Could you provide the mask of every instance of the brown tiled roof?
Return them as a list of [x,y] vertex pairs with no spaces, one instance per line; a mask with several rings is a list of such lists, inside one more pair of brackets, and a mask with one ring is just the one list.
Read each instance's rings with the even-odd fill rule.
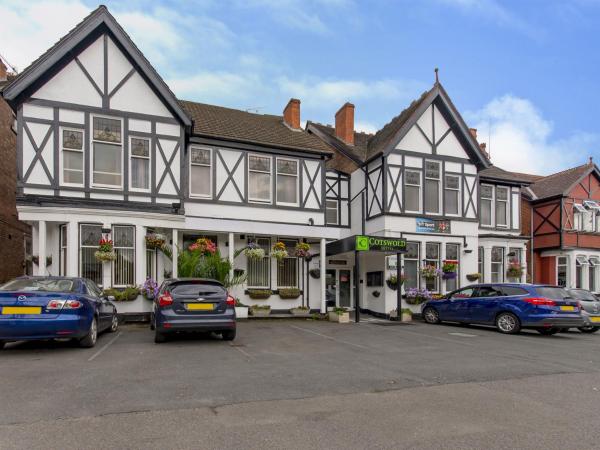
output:
[[354,132],[354,145],[347,144],[335,135],[335,128],[332,126],[309,121],[307,124],[307,129],[309,125],[314,127],[323,133],[328,136],[328,138],[334,142],[352,157],[359,161],[363,162],[365,160],[367,153],[368,139],[374,135],[362,132]]
[[513,182],[528,184],[532,183],[544,177],[541,176],[521,173],[508,171],[495,166],[491,166],[487,168],[479,171],[479,176],[484,179],[503,180]]
[[585,174],[589,170],[595,166],[589,163],[569,169],[541,178],[529,187],[537,197],[539,199],[560,195],[564,193]]
[[188,101],[180,100],[180,104],[193,120],[192,135],[233,140],[243,142],[311,152],[331,154],[332,150],[321,140],[303,129],[293,130],[284,123],[282,116],[275,115],[259,114],[218,106]]

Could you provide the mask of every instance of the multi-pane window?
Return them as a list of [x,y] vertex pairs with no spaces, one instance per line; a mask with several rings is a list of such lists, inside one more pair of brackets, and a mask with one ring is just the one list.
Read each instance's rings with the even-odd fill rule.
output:
[[486,226],[492,226],[493,224],[492,212],[493,198],[494,198],[493,187],[489,185],[480,185],[480,209],[481,225]]
[[[455,261],[458,263],[459,259],[459,255],[460,245],[455,243],[446,243],[446,260]],[[451,291],[457,289],[459,286],[459,277],[460,265],[457,265],[457,270],[456,268],[457,275],[455,278],[447,279],[446,282],[446,290]]]
[[257,202],[263,202],[267,203],[271,202],[271,157],[255,155],[248,155],[248,196],[250,201]]
[[420,203],[421,197],[421,172],[413,170],[406,170],[404,177],[405,208],[405,211],[412,212],[420,212],[421,207]]
[[598,269],[600,266],[600,258],[594,256],[589,258],[589,284],[588,289],[592,292],[596,292]]
[[568,278],[568,257],[564,256],[557,256],[557,285],[559,286],[566,287]]
[[495,206],[496,224],[497,226],[506,227],[508,224],[508,194],[509,190],[505,187],[496,187],[496,201]]
[[326,223],[329,225],[339,225],[339,201],[337,200],[328,199],[326,202]]
[[460,177],[453,175],[445,175],[444,205],[445,213],[452,215],[459,215],[460,182]]
[[259,288],[270,288],[270,278],[271,266],[270,249],[271,247],[270,242],[270,238],[258,237],[254,238],[248,238],[248,243],[254,243],[260,246],[265,251],[265,255],[261,260],[251,259],[247,259],[247,281],[248,287]]
[[280,261],[277,262],[277,286],[286,288],[293,287],[298,287],[298,271],[299,259],[294,256],[295,248],[297,241],[295,240],[281,239],[280,241],[285,244],[289,256]]
[[63,163],[62,178],[63,184],[83,186],[84,182],[84,164],[83,166],[84,156],[83,146],[84,138],[83,130],[62,129],[62,157]]
[[68,225],[64,224],[59,226],[59,246],[60,250],[59,257],[60,261],[59,270],[59,276],[67,276],[67,254],[68,256],[67,249],[68,244],[67,237],[67,226]]
[[190,150],[190,195],[197,197],[211,197],[212,193],[212,172],[211,168],[212,162],[212,149],[192,147]]
[[131,184],[131,189],[147,191],[150,190],[150,139],[133,137],[130,140],[130,162]]
[[415,288],[419,288],[419,254],[420,246],[419,242],[407,242],[406,247],[406,252],[404,255],[404,272],[405,280],[404,285],[405,289]]
[[276,189],[277,197],[277,203],[284,204],[289,204],[296,205],[298,202],[298,161],[289,159],[277,158],[277,191]]
[[484,247],[480,246],[479,248],[478,246],[478,273],[482,275],[480,281],[483,282],[484,278]]
[[440,163],[432,161],[425,161],[425,187],[424,212],[427,213],[440,214]]
[[112,231],[112,235],[115,253],[117,258],[113,263],[113,286],[120,287],[127,286],[135,284],[135,226],[118,226],[114,225]]
[[122,153],[123,147],[122,143],[121,120],[102,117],[93,117],[93,156],[92,160],[93,180],[94,185],[105,187],[122,187]]
[[101,225],[81,224],[80,227],[80,276],[92,280],[98,285],[102,286],[103,282],[102,262],[96,260],[95,253],[98,249],[99,242],[102,237],[102,229]]
[[492,247],[491,252],[491,283],[499,283],[504,282],[504,247]]
[[[428,242],[426,243],[425,260],[425,265],[433,266],[439,268],[440,266],[440,243]],[[426,279],[426,287],[429,291],[438,292],[439,290],[439,277],[435,277]]]

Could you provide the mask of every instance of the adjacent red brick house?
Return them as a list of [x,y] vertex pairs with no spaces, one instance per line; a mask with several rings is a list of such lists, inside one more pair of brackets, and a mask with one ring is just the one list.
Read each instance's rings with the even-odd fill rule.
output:
[[[0,284],[25,272],[25,246],[31,243],[31,231],[29,226],[17,220],[16,201],[16,135],[13,128],[15,118],[11,109],[0,95],[0,226]],[[5,65],[0,60],[0,92],[10,76]]]

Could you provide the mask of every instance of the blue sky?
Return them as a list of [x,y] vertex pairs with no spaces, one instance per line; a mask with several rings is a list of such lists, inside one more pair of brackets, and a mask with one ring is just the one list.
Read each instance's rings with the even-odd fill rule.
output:
[[[336,110],[346,101],[355,103],[357,128],[369,131],[377,130],[433,84],[435,67],[439,67],[442,82],[469,125],[479,128],[481,141],[491,143],[492,159],[497,165],[514,170],[547,173],[586,161],[589,155],[600,155],[600,126],[596,112],[600,91],[595,83],[600,68],[597,33],[600,23],[600,0],[556,0],[507,1],[491,0],[368,0],[211,0],[146,2],[131,0],[105,3],[179,97],[265,113],[280,113],[291,96],[302,99],[302,118],[331,124]],[[0,54],[21,70],[98,4],[82,0],[30,1],[0,0]]]

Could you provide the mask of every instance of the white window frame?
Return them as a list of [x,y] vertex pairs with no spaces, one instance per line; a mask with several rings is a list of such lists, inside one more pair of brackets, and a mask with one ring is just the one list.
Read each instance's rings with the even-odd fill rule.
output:
[[[556,275],[556,279],[555,281],[557,286],[560,286],[558,281],[559,271],[559,267],[564,267],[565,269],[565,286],[563,287],[570,287],[570,276],[569,257],[564,255],[560,255],[556,257],[556,272],[555,270]],[[561,264],[559,261],[564,258],[564,264]]]
[[[204,146],[196,145],[192,145],[190,148],[188,157],[189,169],[189,179],[188,181],[190,198],[212,199],[213,195],[213,175],[214,157],[214,153],[213,148]],[[192,192],[192,166],[209,167],[209,194],[198,194]],[[208,150],[210,155],[210,161],[209,165],[196,163],[192,163],[191,157],[193,149]]]
[[[461,176],[457,174],[450,173],[446,173],[443,180],[444,184],[443,205],[443,211],[445,215],[450,216],[455,216],[457,217],[462,216],[462,212],[461,205],[462,207],[461,199],[462,195],[461,194]],[[447,212],[446,207],[446,190],[457,192],[457,213],[451,213]],[[451,188],[447,187],[446,182],[446,177],[453,177],[458,179],[458,188]]]
[[[273,204],[273,158],[268,155],[259,154],[255,153],[249,153],[248,156],[247,172],[246,177],[247,177],[248,193],[248,200],[250,203],[269,204]],[[269,173],[269,198],[268,200],[250,197],[250,193],[249,185],[250,181],[250,172],[266,174],[268,172],[254,169],[250,169],[250,158],[254,156],[255,157],[268,159],[270,160],[268,175]]]
[[[293,255],[293,250],[291,251],[288,250],[288,257],[284,258],[282,261],[278,261],[276,267],[277,288],[287,289],[290,288],[294,289],[300,287],[300,266],[302,261],[303,260]],[[283,267],[285,260],[295,260],[295,280],[294,285],[288,285],[280,284],[280,276],[279,270],[284,268]],[[293,243],[292,250],[299,243],[299,239],[292,238],[278,237],[276,242],[282,242]]]
[[598,269],[600,266],[600,259],[596,256],[589,257],[588,289],[592,292],[597,291],[598,283],[597,284],[598,278]]
[[[276,183],[275,192],[276,201],[277,205],[288,206],[298,206],[300,202],[299,182],[300,174],[300,161],[294,158],[276,157],[275,168]],[[280,176],[293,177],[293,175],[287,174],[279,174],[277,164],[279,160],[284,161],[291,161],[296,162],[296,190],[297,202],[294,203],[290,202],[280,202],[277,196],[278,191],[277,186],[278,181]]]
[[[78,253],[78,271],[79,277],[84,277],[83,270],[83,248],[98,249],[99,242],[94,244],[84,245],[82,243],[82,228],[86,226],[90,226],[102,228],[102,225],[97,223],[87,223],[83,222],[78,224],[78,244],[79,248]],[[100,268],[100,283],[95,283],[102,288],[104,286],[104,268],[102,262],[94,261]],[[100,236],[102,239],[103,233],[101,232]],[[95,279],[91,281],[96,282]]]
[[[60,184],[64,186],[79,187],[84,187],[85,183],[85,147],[86,131],[84,128],[64,127],[60,126],[59,131],[60,153]],[[82,183],[68,183],[64,181],[64,172],[65,168],[64,159],[64,151],[73,152],[78,152],[82,154]],[[81,150],[68,148],[64,148],[63,133],[65,131],[72,131],[82,133],[82,146]],[[73,170],[72,168],[67,170]]]
[[59,227],[59,276],[67,276],[68,270],[68,238],[69,240],[68,231],[68,224],[60,224]]
[[[424,265],[435,265],[436,268],[441,270],[442,266],[442,242],[434,241],[428,241],[424,243]],[[428,258],[427,253],[427,245],[433,245],[437,246],[437,252],[438,256],[437,259]],[[430,290],[430,292],[437,293],[441,292],[441,277],[434,277],[434,288]],[[427,281],[429,280],[424,280],[425,287],[427,287]]]
[[[423,173],[421,169],[406,168],[403,176],[404,180],[404,206],[405,212],[412,213],[421,213],[423,206],[423,198],[422,200],[424,190],[423,187]],[[406,208],[406,186],[418,187],[419,191],[417,197],[419,206],[417,210],[410,210]],[[408,178],[409,177],[405,177],[407,172],[413,172],[419,174],[419,185],[407,182]]]
[[[423,199],[422,209],[424,214],[431,215],[442,215],[443,211],[443,186],[444,182],[442,170],[442,162],[434,160],[424,160],[423,165],[423,176],[424,182],[422,183],[423,187],[422,193]],[[427,180],[437,181],[438,185],[438,212],[431,212],[426,210],[425,199],[426,201],[426,188]],[[427,177],[427,163],[433,163],[438,165],[438,178]]]
[[[480,206],[479,204],[480,223],[481,227],[494,228],[495,224],[495,190],[493,185],[481,183],[480,187],[487,186],[491,188],[491,199],[487,198],[483,198],[481,192],[480,188]],[[491,202],[490,209],[490,224],[484,224],[481,219],[481,204],[483,200]]]
[[250,278],[249,274],[251,261],[247,260],[246,274],[248,274],[247,279],[247,288],[267,289],[271,289],[272,277],[272,266],[271,261],[272,259],[270,254],[271,250],[271,237],[267,236],[248,236],[247,241],[249,243],[261,239],[268,241],[265,251],[265,256],[263,260],[268,262],[268,267],[266,271],[268,276],[268,283],[262,286],[250,284]]
[[[129,154],[129,191],[138,192],[144,192],[146,193],[151,192],[152,184],[152,172],[153,168],[152,161],[152,139],[148,137],[140,136],[134,134],[128,136]],[[148,168],[149,184],[147,189],[133,187],[132,178],[133,171],[132,170],[132,158],[143,159],[147,159],[149,162]],[[132,147],[131,143],[132,139],[146,140],[149,144],[149,152],[148,157],[137,156],[132,154]]]
[[[89,135],[91,155],[90,160],[90,183],[92,187],[116,190],[123,189],[124,181],[124,163],[125,165],[124,156],[124,135],[123,118],[115,116],[103,115],[96,115],[91,115],[90,122],[90,127],[91,127]],[[94,142],[116,146],[120,145],[121,153],[121,170],[120,175],[121,183],[119,186],[115,185],[96,183],[94,181],[94,173],[95,175],[94,164],[95,149]],[[94,141],[94,118],[101,118],[120,121],[121,127],[121,140],[119,144],[107,141]]]
[[[326,199],[326,209],[325,213],[326,223],[328,225],[335,225],[335,226],[339,225],[340,220],[339,215],[339,208],[340,200],[336,199]],[[331,222],[327,221],[327,210],[331,209],[335,209],[334,208],[330,208],[328,205],[329,202],[334,202],[335,204],[335,208],[336,213],[335,218],[336,216],[335,222]]]
[[136,229],[135,225],[121,224],[116,224],[111,227],[111,237],[113,237],[113,241],[114,243],[115,230],[118,228],[131,228],[133,236],[132,243],[132,247],[127,247],[121,246],[114,244],[113,249],[117,254],[117,250],[132,250],[133,256],[132,261],[133,259],[132,278],[132,283],[128,284],[116,284],[115,280],[117,279],[116,273],[117,267],[117,260],[111,261],[111,280],[113,287],[125,287],[136,284],[136,267],[138,263],[136,259]]
[[[510,224],[509,225],[510,219],[510,203],[509,198],[510,200],[511,191],[508,187],[504,186],[495,186],[494,193],[494,208],[495,220],[494,222],[497,228],[509,228]],[[500,203],[505,203],[506,207],[505,208],[505,224],[498,223],[498,218],[496,213],[497,205]],[[506,200],[498,200],[497,190],[502,190],[506,191]]]

